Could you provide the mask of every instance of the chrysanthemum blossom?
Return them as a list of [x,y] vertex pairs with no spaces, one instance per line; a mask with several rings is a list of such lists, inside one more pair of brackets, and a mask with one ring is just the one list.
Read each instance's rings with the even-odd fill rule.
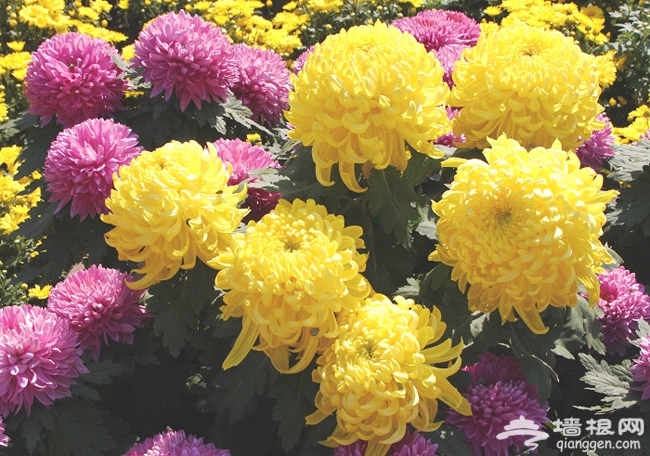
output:
[[44,178],[47,183],[47,188],[51,195],[49,201],[59,203],[56,209],[57,213],[70,202],[70,216],[79,215],[81,222],[87,217],[93,218],[107,211],[105,201],[113,187],[113,174],[118,172],[120,166],[126,165],[143,150],[138,144],[138,136],[129,128],[110,119],[89,119],[62,131],[52,143],[48,151],[44,167]]
[[79,344],[82,349],[89,348],[94,359],[98,359],[102,343],[107,344],[109,338],[120,343],[133,344],[133,332],[146,324],[150,317],[145,307],[140,304],[147,290],[131,290],[125,283],[132,280],[131,276],[118,270],[101,266],[93,265],[86,269],[81,269],[70,274],[51,289],[48,299],[47,308],[68,322],[72,330],[78,333]]
[[28,416],[35,399],[44,405],[49,406],[57,399],[71,396],[70,387],[75,383],[74,379],[80,375],[88,372],[81,359],[83,351],[78,347],[77,334],[71,330],[67,322],[55,314],[43,308],[29,305],[9,306],[0,309],[0,415],[5,417],[12,413],[17,413],[23,406]]
[[142,67],[142,77],[152,84],[151,98],[164,92],[165,100],[169,100],[173,92],[180,101],[180,108],[183,112],[192,100],[200,110],[203,101],[222,101],[226,99],[229,91],[230,84],[237,79],[238,71],[233,55],[233,47],[228,38],[220,28],[204,20],[200,16],[187,14],[183,9],[178,12],[172,12],[159,16],[141,31],[134,47],[135,55],[132,61],[135,66]]
[[[436,452],[438,445],[433,443],[422,435],[416,432],[412,433],[408,428],[406,433],[400,441],[392,445],[385,456],[436,456]],[[368,442],[363,440],[358,440],[352,444],[339,446],[334,450],[334,456],[365,456]]]
[[598,318],[604,338],[607,352],[624,355],[630,346],[628,338],[635,339],[635,332],[638,328],[638,320],[642,319],[650,321],[650,297],[645,292],[644,286],[638,283],[635,274],[621,266],[598,276],[600,283],[600,297],[598,304],[604,315]]
[[598,102],[601,91],[599,84],[600,70],[593,56],[583,53],[574,39],[554,30],[546,30],[521,23],[516,23],[479,37],[476,46],[466,50],[456,65],[453,75],[454,84],[449,102],[451,106],[462,109],[454,121],[453,130],[456,135],[465,135],[466,141],[463,147],[489,147],[488,139],[504,134],[518,141],[525,147],[550,147],[557,138],[565,149],[574,149],[595,130],[604,127],[595,117],[604,109]]
[[205,263],[209,262],[228,244],[231,234],[240,224],[247,211],[237,206],[246,198],[246,187],[229,186],[230,168],[224,166],[213,145],[208,144],[208,151],[194,141],[184,142],[172,141],[152,152],[145,151],[119,170],[119,176],[115,176],[114,189],[105,203],[110,212],[101,216],[102,221],[115,227],[105,235],[106,242],[117,250],[119,259],[143,264],[132,272],[144,275],[127,286],[136,289],[144,289],[157,282],[171,278],[180,269],[190,269],[194,267],[197,257]]
[[314,47],[313,45],[308,48],[308,49],[301,53],[298,57],[294,62],[292,68],[292,72],[295,74],[302,70],[306,61],[309,56],[314,51]]
[[134,446],[126,453],[122,456],[230,456],[229,450],[217,449],[212,443],[204,443],[202,438],[197,438],[194,434],[186,435],[183,430],[176,431],[170,429],[146,440]]
[[474,46],[479,38],[481,31],[479,24],[473,19],[461,12],[442,10],[424,10],[412,17],[406,17],[393,21],[392,25],[402,31],[413,35],[417,41],[423,44],[428,51],[435,51],[449,45],[462,45],[466,47]]
[[642,400],[650,399],[650,336],[646,336],[638,340],[639,343],[640,353],[638,358],[634,360],[634,365],[630,367],[630,371],[633,375],[632,376],[633,381],[639,383],[632,388],[642,392]]
[[[445,416],[445,422],[450,425],[459,428],[463,433],[475,456],[509,456],[509,447],[514,447],[518,452],[524,448],[528,435],[515,435],[500,440],[497,436],[514,420],[523,418],[534,423],[541,429],[544,422],[549,421],[547,415],[548,405],[540,405],[536,386],[529,384],[522,378],[518,379],[502,369],[506,365],[513,365],[513,357],[507,357],[502,363],[497,355],[481,358],[478,364],[469,367],[473,378],[473,382],[461,391],[470,402],[472,415],[463,415],[453,410],[448,410]],[[477,375],[480,371],[490,374],[487,378]],[[490,363],[497,363],[498,367],[490,368]]]
[[290,79],[291,73],[282,57],[271,49],[265,49],[241,43],[234,45],[234,56],[238,67],[239,77],[231,84],[231,89],[236,98],[252,111],[253,119],[271,125],[277,125],[282,118],[284,112],[288,106],[288,94],[292,87]]
[[330,437],[323,443],[328,446],[348,445],[358,440],[367,441],[366,456],[385,456],[393,444],[404,438],[408,425],[421,432],[430,432],[438,428],[442,422],[434,422],[440,400],[462,414],[470,414],[469,404],[449,381],[448,377],[459,370],[461,363],[462,342],[453,347],[450,339],[440,340],[446,327],[437,308],[431,310],[411,300],[396,296],[394,303],[384,295],[374,294],[352,311],[342,312],[339,316],[339,335],[317,360],[318,368],[312,372],[312,380],[320,386],[315,400],[317,411],[306,417],[307,424],[316,424],[336,412],[337,426]]
[[2,417],[0,417],[0,447],[7,447],[10,440],[10,439],[5,433],[5,425],[3,421]]
[[576,153],[580,160],[582,166],[589,166],[599,173],[604,162],[604,159],[613,156],[615,152],[613,148],[615,138],[612,125],[608,117],[603,114],[599,114],[596,118],[596,120],[603,123],[604,127],[598,130],[594,130],[589,138],[585,140],[583,144],[576,149]]
[[[260,180],[249,175],[249,171],[267,168],[280,168],[280,165],[270,152],[261,147],[239,139],[219,139],[213,143],[222,161],[232,167],[232,173],[227,185],[236,185],[249,178],[250,184]],[[250,220],[258,220],[276,206],[282,194],[276,192],[270,192],[260,188],[248,187],[248,193],[243,206],[250,209],[249,213],[244,219],[245,223]]]
[[358,164],[365,164],[365,169],[395,167],[401,171],[405,170],[410,155],[407,144],[419,152],[438,158],[444,155],[434,147],[433,140],[450,131],[450,122],[447,117],[444,104],[450,90],[442,80],[443,70],[438,60],[410,35],[403,33],[396,28],[378,22],[373,25],[356,26],[327,37],[323,43],[317,44],[300,72],[292,78],[295,87],[289,95],[289,110],[285,117],[295,128],[289,131],[289,137],[311,147],[318,180],[324,186],[332,186],[331,169],[337,164],[342,180],[349,189],[358,192],[365,191],[358,181]]
[[48,123],[56,116],[56,121],[65,127],[69,127],[87,119],[104,116],[124,108],[122,101],[128,84],[123,77],[123,72],[112,59],[120,54],[115,48],[102,39],[74,32],[54,36],[44,41],[32,55],[25,78],[25,96],[30,104],[29,113],[40,116],[42,126]]
[[[304,201],[297,199],[291,203],[281,199],[276,207],[258,222],[250,221],[245,233],[234,233],[229,250],[217,257],[214,266],[221,269],[216,277],[216,287],[228,291],[223,298],[225,305],[221,307],[224,320],[233,317],[242,318],[242,330],[222,367],[228,368],[239,364],[251,349],[265,352],[277,370],[284,373],[294,373],[305,369],[317,353],[321,352],[338,332],[336,314],[344,309],[351,310],[370,293],[370,285],[361,273],[365,270],[367,255],[358,252],[365,247],[362,237],[362,229],[358,226],[346,226],[343,216],[329,214],[324,206],[316,204],[313,200]],[[296,353],[296,362],[291,366],[290,353]]]
[[489,139],[493,147],[483,150],[487,161],[477,160],[446,162],[446,166],[459,165],[453,182],[440,201],[431,205],[440,218],[437,224],[439,244],[429,258],[453,266],[452,279],[458,281],[459,290],[465,292],[469,284],[468,298],[470,310],[488,313],[498,309],[503,322],[521,317],[534,333],[543,333],[547,330],[539,314],[550,305],[558,307],[577,305],[578,283],[585,285],[591,305],[597,305],[600,289],[596,274],[604,273],[603,264],[614,261],[599,240],[606,219],[604,213],[606,205],[615,195],[615,191],[602,191],[603,177],[589,168],[581,168],[577,155],[561,150],[558,141],[549,149],[540,147],[527,151],[518,142],[503,135],[496,140]]
[[479,357],[479,361],[469,366],[464,367],[463,371],[468,372],[472,377],[474,382],[491,383],[525,380],[525,372],[521,363],[514,356],[502,355],[497,355],[491,352],[483,352]]

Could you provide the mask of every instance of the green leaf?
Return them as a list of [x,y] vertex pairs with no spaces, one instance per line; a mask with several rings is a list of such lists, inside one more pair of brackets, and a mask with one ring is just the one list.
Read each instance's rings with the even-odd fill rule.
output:
[[412,185],[402,177],[396,168],[391,166],[382,170],[373,169],[368,180],[368,189],[365,195],[369,202],[370,213],[378,218],[380,224],[386,233],[393,233],[399,243],[407,247],[411,245],[413,224],[419,217],[415,204],[418,197]]
[[629,369],[632,363],[630,360],[626,360],[620,365],[610,365],[604,359],[599,362],[589,354],[583,353],[579,353],[580,360],[586,371],[581,380],[590,386],[586,388],[604,395],[599,406],[587,407],[585,409],[594,411],[598,414],[608,413],[612,411],[629,407],[638,403],[635,399],[630,397],[630,384],[632,381],[632,375]]
[[422,183],[428,176],[432,175],[434,171],[440,169],[441,160],[434,159],[424,154],[412,150],[412,154],[407,166],[402,175],[402,179],[407,182],[413,187],[414,187]]
[[650,163],[650,141],[646,140],[641,140],[636,144],[616,145],[612,146],[615,152],[614,156],[609,159],[609,165],[612,170],[607,176],[608,178],[616,181],[631,182],[640,176],[645,171],[642,169]]
[[90,372],[79,376],[79,381],[89,383],[95,385],[104,385],[112,383],[113,378],[121,374],[127,370],[127,367],[123,364],[108,360],[101,361],[94,361],[85,363]]
[[101,414],[89,404],[76,401],[64,401],[56,404],[56,429],[48,436],[47,443],[51,456],[102,456],[115,448],[115,443],[104,424]]

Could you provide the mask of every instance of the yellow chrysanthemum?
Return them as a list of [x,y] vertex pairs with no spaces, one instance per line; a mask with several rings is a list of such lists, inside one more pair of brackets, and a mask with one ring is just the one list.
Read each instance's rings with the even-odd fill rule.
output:
[[575,305],[577,301],[578,283],[582,283],[588,292],[590,304],[595,305],[599,298],[599,282],[595,274],[604,272],[602,265],[613,260],[599,240],[605,221],[604,209],[616,191],[601,191],[604,178],[589,167],[581,168],[577,155],[561,150],[558,141],[549,149],[538,147],[527,152],[517,141],[502,136],[490,141],[492,148],[483,150],[487,161],[469,160],[459,165],[455,179],[440,201],[431,205],[440,218],[436,226],[440,244],[429,258],[453,266],[452,279],[457,280],[461,292],[469,285],[468,297],[470,310],[489,313],[498,308],[503,321],[514,319],[516,312],[534,333],[544,333],[546,329],[539,314],[550,305],[558,307]]
[[642,105],[628,114],[628,120],[632,123],[625,127],[616,127],[612,129],[615,136],[615,142],[618,144],[627,144],[636,142],[643,136],[648,136],[650,129],[650,106],[646,105]]
[[[227,291],[222,309],[224,320],[233,317],[242,318],[242,330],[232,350],[223,364],[224,369],[239,364],[251,349],[265,351],[279,372],[290,373],[302,371],[337,333],[338,328],[335,314],[344,309],[352,309],[370,293],[370,285],[361,274],[365,269],[367,255],[358,252],[366,246],[361,238],[362,230],[359,226],[346,226],[343,216],[329,214],[324,206],[316,204],[313,200],[288,202],[281,199],[276,208],[257,222],[250,222],[245,233],[234,234],[229,249],[217,257],[213,265],[221,270],[216,276],[216,287]],[[297,353],[298,361],[290,368],[290,352]]]
[[599,78],[599,83],[601,87],[606,88],[610,86],[615,82],[617,74],[617,63],[615,63],[615,58],[616,50],[611,50],[601,55],[595,56],[594,60],[598,66],[600,71]]
[[143,263],[135,272],[144,276],[127,284],[133,289],[144,289],[157,282],[171,278],[180,269],[191,269],[195,264],[197,257],[207,264],[229,243],[231,233],[238,228],[247,211],[237,207],[246,196],[246,189],[227,185],[231,169],[224,166],[215,149],[208,143],[209,150],[204,150],[195,140],[183,143],[172,141],[152,152],[144,152],[119,170],[119,175],[114,176],[114,188],[105,203],[110,212],[101,216],[103,222],[116,226],[105,235],[106,242],[118,251],[119,259]]
[[23,193],[29,184],[41,177],[39,172],[34,172],[29,176],[25,176],[16,180],[15,176],[20,166],[18,159],[22,148],[19,146],[8,146],[0,148],[0,233],[7,235],[16,230],[20,224],[29,217],[29,211],[40,201],[41,191],[39,187],[28,193]]
[[3,122],[8,119],[8,110],[7,106],[5,102],[5,96],[4,91],[0,91],[0,122]]
[[463,147],[488,147],[488,138],[505,134],[527,147],[550,147],[557,138],[565,149],[573,149],[581,144],[583,138],[588,138],[593,130],[602,128],[602,124],[594,119],[603,110],[598,101],[601,90],[599,83],[600,70],[593,56],[583,53],[575,41],[556,31],[538,28],[518,23],[480,37],[475,47],[466,50],[456,65],[453,77],[455,84],[451,94],[450,105],[462,109],[454,121],[454,136],[466,135]]
[[442,422],[435,422],[439,399],[465,416],[471,414],[470,405],[450,383],[448,377],[458,371],[461,365],[462,342],[453,347],[450,338],[432,346],[441,339],[446,327],[437,308],[431,310],[397,295],[394,303],[384,295],[376,294],[366,299],[355,311],[342,313],[339,318],[339,335],[318,359],[318,368],[312,373],[313,381],[320,385],[315,402],[318,410],[306,418],[307,424],[316,424],[332,413],[336,413],[337,425],[333,433],[323,444],[329,446],[348,445],[360,439],[369,442],[365,456],[384,456],[392,444],[403,438],[409,424],[419,431],[429,432],[438,428]]
[[306,6],[308,10],[313,13],[329,13],[338,12],[343,5],[344,4],[343,0],[306,0]]
[[46,285],[42,288],[38,285],[36,285],[28,290],[28,297],[37,299],[42,300],[47,299],[51,290],[51,285]]
[[443,70],[438,60],[410,35],[377,21],[374,25],[357,26],[328,37],[322,43],[317,45],[297,77],[293,78],[294,88],[289,95],[289,110],[285,116],[295,128],[288,133],[290,137],[311,147],[318,181],[325,186],[333,185],[330,176],[332,168],[337,163],[343,182],[353,191],[360,192],[364,190],[358,183],[356,163],[383,170],[390,165],[404,171],[409,157],[406,142],[418,151],[439,158],[444,154],[434,148],[433,140],[448,132],[450,126],[444,105],[448,95],[448,86],[442,80]]

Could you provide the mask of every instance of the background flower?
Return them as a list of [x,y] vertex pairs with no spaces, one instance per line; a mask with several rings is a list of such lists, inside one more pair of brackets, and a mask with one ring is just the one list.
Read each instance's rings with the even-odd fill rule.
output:
[[[301,371],[306,368],[314,357],[336,334],[338,327],[335,314],[344,309],[351,309],[370,292],[370,285],[360,273],[365,270],[366,256],[357,251],[365,247],[360,226],[345,226],[344,217],[328,213],[325,206],[318,205],[312,200],[303,201],[297,199],[290,203],[281,199],[276,208],[258,222],[250,221],[245,233],[234,233],[229,249],[217,257],[212,265],[220,269],[216,279],[216,287],[227,291],[223,299],[225,305],[221,307],[224,319],[235,317],[242,318],[242,330],[223,366],[229,368],[240,363],[256,343],[255,349],[266,352],[277,370],[285,373]],[[297,354],[297,362],[290,367],[290,351]]]
[[288,94],[292,86],[290,79],[290,72],[281,56],[272,50],[240,43],[234,46],[234,57],[237,63],[239,76],[231,85],[231,89],[236,98],[252,111],[254,119],[270,125],[278,125],[282,119],[284,110],[288,108]]
[[0,415],[5,417],[11,413],[17,413],[24,406],[28,416],[35,399],[48,407],[57,399],[71,396],[70,389],[78,375],[89,372],[81,360],[82,350],[77,347],[77,335],[70,328],[65,320],[43,308],[28,305],[2,307],[0,311]]
[[10,438],[6,435],[5,434],[5,425],[1,417],[0,418],[0,447],[7,447],[10,440]]
[[[428,439],[416,432],[412,433],[408,428],[403,438],[398,442],[393,444],[387,452],[387,456],[436,456],[436,452],[438,445],[433,443]],[[349,445],[342,445],[337,447],[334,451],[334,456],[365,456],[368,443],[363,440],[359,440]]]
[[632,377],[633,381],[640,383],[633,388],[642,391],[642,400],[646,400],[650,398],[650,336],[645,336],[639,340],[640,353],[638,358],[634,360],[634,365],[630,367],[630,371],[633,375]]
[[203,438],[198,438],[191,434],[186,436],[184,430],[176,431],[169,429],[168,430],[148,439],[141,443],[137,444],[122,456],[224,456],[230,456],[229,450],[216,449],[214,445],[210,443],[203,443]]
[[81,222],[87,217],[92,218],[107,211],[105,201],[113,187],[113,174],[118,173],[119,166],[126,165],[144,149],[138,145],[138,137],[127,126],[117,123],[110,119],[89,119],[61,132],[49,147],[44,166],[44,178],[47,183],[47,189],[51,194],[49,202],[59,202],[55,212],[59,211],[70,201],[70,216],[80,215]]
[[115,269],[92,265],[87,269],[82,269],[71,273],[51,289],[48,299],[47,308],[69,322],[71,329],[78,333],[80,348],[89,348],[94,359],[98,359],[102,341],[107,344],[109,338],[122,344],[132,344],[134,330],[144,326],[150,317],[145,307],[140,304],[147,290],[135,291],[126,286],[126,282],[132,280],[131,276]]
[[145,80],[152,83],[153,87],[150,97],[154,97],[163,92],[166,101],[175,93],[180,102],[180,108],[183,112],[192,100],[200,110],[202,101],[224,101],[227,97],[230,84],[238,78],[237,65],[233,57],[233,47],[228,38],[221,29],[197,16],[188,14],[183,9],[178,12],[172,12],[158,16],[140,32],[138,39],[135,43],[135,56],[132,61],[134,65],[143,67],[142,74]]
[[604,313],[603,317],[598,317],[608,353],[615,353],[624,356],[630,345],[628,339],[635,339],[635,332],[638,328],[638,319],[650,320],[650,296],[644,293],[645,287],[637,282],[635,273],[632,273],[622,266],[598,275],[600,290],[600,298],[597,304]]
[[[373,25],[357,26],[328,37],[322,43],[318,44],[300,72],[293,79],[294,89],[289,95],[289,110],[285,117],[295,128],[289,131],[289,137],[311,147],[318,180],[324,186],[334,185],[331,179],[331,169],[336,163],[345,186],[356,192],[364,191],[357,181],[357,164],[366,164],[372,168],[383,169],[390,165],[404,171],[409,157],[406,142],[417,151],[439,158],[444,154],[436,150],[432,141],[449,131],[450,123],[444,107],[449,88],[442,81],[443,71],[438,60],[410,35],[378,22]],[[407,86],[402,83],[406,80],[411,81]]]
[[576,149],[576,153],[580,160],[582,166],[589,166],[599,173],[603,165],[604,159],[613,156],[615,152],[613,148],[615,138],[610,120],[603,114],[598,114],[595,119],[605,125],[602,129],[594,130],[589,138],[585,140],[583,144]]
[[[120,168],[120,175],[114,178],[114,189],[106,202],[109,212],[101,216],[103,221],[115,227],[105,235],[107,244],[117,249],[120,259],[144,263],[133,271],[144,276],[133,282],[127,282],[128,286],[135,289],[144,289],[159,281],[171,278],[180,268],[187,269],[194,267],[197,256],[206,263],[213,259],[229,242],[231,234],[240,224],[247,211],[237,207],[246,197],[246,188],[238,191],[237,187],[227,185],[230,173],[214,150],[207,151],[194,141],[184,142],[172,141],[152,152],[144,151],[128,165]],[[215,147],[208,144],[209,149]]]
[[600,71],[593,57],[583,52],[573,38],[565,36],[558,31],[546,30],[521,23],[517,23],[480,36],[475,47],[465,50],[462,58],[457,62],[453,77],[455,82],[449,102],[451,106],[461,109],[453,124],[454,135],[467,137],[463,147],[489,147],[488,139],[504,134],[526,147],[550,147],[555,139],[559,139],[565,149],[574,149],[595,130],[603,126],[594,119],[603,109],[598,102],[601,91],[599,84]]
[[[267,168],[281,168],[280,164],[274,159],[273,155],[262,147],[237,139],[219,139],[213,143],[222,162],[232,166],[232,173],[227,185],[236,185],[249,178],[250,184],[260,180],[251,176],[247,173],[252,170]],[[258,220],[276,206],[282,194],[276,192],[270,192],[263,189],[249,186],[244,206],[249,208],[250,212],[244,219],[245,224],[250,220]]]
[[[441,423],[434,423],[439,399],[463,414],[469,413],[469,404],[449,382],[447,377],[455,373],[460,368],[462,343],[452,347],[450,338],[432,347],[442,336],[446,327],[437,308],[431,310],[397,295],[394,303],[384,295],[376,294],[363,301],[354,311],[342,312],[339,318],[339,333],[335,340],[317,360],[318,367],[312,374],[313,381],[320,384],[315,403],[318,410],[306,418],[307,424],[315,424],[336,412],[337,426],[331,435],[323,444],[329,446],[348,445],[358,440],[368,441],[367,454],[382,456],[388,452],[390,447],[404,437],[409,424],[419,431],[429,432],[438,428]],[[435,367],[439,362],[446,367]]]
[[25,95],[30,104],[29,113],[40,116],[42,125],[48,124],[55,115],[57,123],[69,127],[84,120],[110,114],[116,110],[123,108],[122,99],[128,84],[122,77],[123,73],[112,59],[119,55],[116,49],[104,40],[75,32],[71,32],[54,36],[44,41],[32,55],[32,59],[28,66],[25,81]]
[[531,330],[542,334],[547,330],[539,314],[548,306],[572,306],[577,304],[578,282],[587,288],[590,304],[598,303],[599,285],[596,274],[604,272],[601,264],[614,262],[599,240],[605,221],[604,209],[616,192],[612,190],[601,192],[603,178],[590,168],[582,168],[576,155],[559,149],[559,142],[549,149],[540,147],[527,151],[518,142],[503,135],[496,140],[489,140],[493,147],[482,151],[488,163],[477,159],[460,162],[453,182],[440,201],[432,203],[433,209],[440,217],[437,226],[439,245],[429,258],[453,267],[452,277],[463,293],[469,284],[468,298],[469,308],[473,311],[491,312],[498,308],[503,322],[520,316]]

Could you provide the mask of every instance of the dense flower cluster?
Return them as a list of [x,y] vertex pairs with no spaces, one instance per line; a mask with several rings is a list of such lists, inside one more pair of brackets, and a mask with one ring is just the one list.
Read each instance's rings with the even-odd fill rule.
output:
[[102,39],[75,32],[71,32],[54,36],[43,42],[33,54],[27,69],[25,80],[25,95],[30,104],[29,113],[40,116],[42,125],[48,124],[56,115],[56,121],[66,128],[87,119],[108,115],[123,108],[122,100],[129,83],[121,77],[124,73],[112,59],[120,54],[115,48]]
[[550,149],[539,147],[528,151],[515,140],[502,136],[490,141],[492,148],[483,150],[487,162],[476,159],[465,161],[459,165],[453,182],[440,201],[432,203],[433,209],[440,217],[437,226],[439,245],[429,258],[453,266],[452,279],[458,281],[459,289],[464,292],[469,283],[468,300],[471,311],[491,312],[498,308],[503,322],[513,320],[518,314],[534,333],[543,333],[547,330],[539,314],[548,306],[572,306],[577,303],[578,283],[582,283],[587,289],[591,305],[598,303],[599,285],[596,274],[604,272],[601,264],[614,262],[599,240],[605,221],[605,205],[615,196],[615,191],[600,191],[604,180],[590,168],[581,168],[577,155],[560,150],[558,142]]
[[207,264],[229,243],[230,235],[240,224],[247,211],[237,207],[246,197],[246,188],[239,190],[237,186],[228,186],[229,172],[210,143],[207,151],[194,141],[184,142],[172,141],[152,152],[146,151],[121,168],[118,176],[114,178],[114,188],[105,203],[110,212],[101,216],[103,222],[116,226],[105,235],[106,243],[117,249],[120,259],[143,263],[135,272],[144,276],[133,282],[127,282],[128,286],[137,289],[144,289],[159,281],[171,278],[180,268],[187,269],[194,267],[197,257]]
[[[246,180],[251,184],[260,180],[249,175],[249,171],[267,168],[279,168],[280,164],[274,158],[272,154],[261,147],[238,139],[219,139],[213,143],[219,156],[225,164],[232,166],[232,173],[227,185],[236,185]],[[276,192],[270,192],[263,189],[249,186],[244,206],[250,209],[249,214],[244,218],[244,222],[251,220],[258,220],[276,206],[282,194]]]
[[29,192],[25,192],[30,184],[35,180],[40,178],[40,174],[37,170],[28,176],[17,177],[21,163],[19,158],[22,148],[18,146],[9,146],[0,148],[0,190],[0,233],[7,235],[15,231],[20,223],[29,218],[29,211],[40,201],[41,191],[40,186]]
[[49,406],[57,399],[71,396],[70,389],[76,377],[88,371],[81,360],[82,350],[78,348],[77,334],[71,330],[66,321],[46,309],[29,305],[20,305],[0,308],[0,415],[5,417],[12,413],[18,413],[23,406],[28,416],[35,399],[44,405]]
[[50,197],[49,202],[59,202],[55,212],[59,211],[70,201],[70,216],[80,215],[80,222],[87,217],[92,218],[107,211],[105,201],[113,187],[113,176],[122,165],[126,165],[143,150],[138,144],[138,137],[127,126],[117,123],[110,119],[89,119],[62,131],[50,145],[44,165],[44,177]]
[[417,151],[436,157],[442,157],[442,152],[436,150],[432,141],[449,131],[450,125],[444,106],[448,93],[448,86],[442,81],[443,71],[438,60],[411,36],[377,21],[374,25],[358,26],[328,37],[316,46],[300,72],[293,77],[294,89],[289,95],[289,110],[286,115],[287,119],[295,128],[288,133],[290,137],[311,147],[318,181],[325,186],[333,185],[331,178],[332,167],[337,164],[343,183],[353,191],[362,192],[363,188],[359,185],[357,163],[372,168],[383,169],[391,165],[402,171],[406,168],[409,156],[407,143]]
[[635,338],[635,332],[638,327],[638,319],[650,320],[650,296],[644,293],[645,287],[637,282],[635,274],[621,266],[598,276],[600,283],[600,297],[598,304],[604,315],[598,318],[601,325],[607,352],[624,355],[629,347],[628,338]]
[[[416,432],[412,433],[408,428],[405,435],[399,442],[392,444],[386,455],[389,456],[436,456],[436,452],[438,445],[433,443],[422,435]],[[334,456],[365,456],[368,442],[363,440],[358,440],[352,444],[338,446],[334,451]]]
[[144,79],[152,84],[151,98],[164,92],[165,100],[169,100],[173,92],[180,101],[180,108],[183,112],[192,100],[199,109],[202,105],[202,101],[224,101],[227,97],[229,88],[238,75],[237,65],[233,55],[233,48],[227,36],[218,27],[196,15],[191,15],[182,10],[177,13],[172,12],[159,16],[141,31],[135,45],[135,56],[132,62],[135,66],[141,66]]
[[65,279],[54,286],[49,293],[47,308],[68,322],[71,329],[78,334],[79,344],[82,349],[89,348],[94,359],[98,360],[102,341],[107,344],[109,338],[120,343],[132,344],[134,330],[144,326],[150,317],[144,306],[140,304],[147,290],[133,290],[127,287],[126,282],[132,280],[129,275],[115,269],[94,265],[87,269],[83,269],[70,273]]
[[462,58],[457,62],[453,77],[455,82],[449,104],[461,110],[454,121],[453,130],[456,135],[465,135],[466,141],[462,147],[488,147],[488,138],[495,138],[502,134],[517,140],[526,147],[550,147],[555,139],[559,139],[565,149],[572,149],[580,145],[583,138],[589,138],[592,131],[603,127],[595,118],[603,110],[598,101],[601,92],[598,66],[590,55],[583,53],[574,40],[557,31],[538,28],[521,23],[517,23],[480,36],[476,46],[465,51]]
[[234,55],[239,72],[238,78],[231,85],[231,89],[236,98],[251,110],[254,119],[270,125],[276,125],[280,123],[284,111],[288,106],[288,94],[292,87],[290,80],[290,72],[281,56],[269,49],[259,48],[242,43],[234,46]]
[[[339,330],[335,314],[344,310],[351,310],[370,293],[370,285],[361,274],[365,269],[367,256],[358,252],[366,246],[361,238],[362,232],[360,226],[345,226],[344,217],[328,213],[326,208],[311,200],[303,201],[297,199],[290,203],[281,199],[276,208],[256,222],[250,221],[245,233],[234,233],[229,249],[217,257],[213,265],[220,270],[216,277],[216,287],[227,291],[223,299],[225,305],[221,307],[224,320],[233,317],[242,318],[242,330],[224,364],[225,369],[239,364],[253,347],[266,353],[280,372],[297,372],[306,368],[317,353],[322,351]],[[290,368],[290,353],[297,353],[297,362]]]
[[169,429],[151,438],[147,438],[144,442],[137,444],[122,456],[230,456],[229,450],[217,449],[212,443],[203,443],[203,438],[198,438],[192,434],[186,435],[184,430],[176,431]]
[[[318,367],[312,374],[313,381],[320,385],[316,398],[317,411],[307,417],[307,424],[316,424],[335,412],[338,426],[324,444],[329,446],[348,445],[358,440],[368,441],[366,455],[384,456],[392,445],[404,437],[409,424],[419,431],[428,432],[435,430],[441,423],[435,421],[439,399],[462,414],[470,414],[469,404],[449,382],[447,377],[458,371],[461,365],[462,342],[454,347],[449,339],[432,346],[441,339],[446,327],[437,308],[431,310],[399,296],[393,302],[384,295],[376,294],[368,298],[352,311],[343,312],[339,317],[339,335],[317,360]],[[446,367],[436,367],[440,363]]]
[[462,430],[475,456],[509,456],[509,447],[514,446],[518,452],[524,447],[524,442],[530,437],[525,435],[512,436],[502,439],[497,437],[512,421],[523,417],[527,420],[532,421],[541,428],[543,423],[549,420],[547,416],[548,406],[539,404],[537,386],[527,383],[521,366],[513,356],[498,356],[486,351],[481,356],[477,363],[464,369],[472,374],[472,383],[460,391],[469,399],[472,411],[472,415],[463,415],[453,410],[448,410],[445,417],[447,423]]

